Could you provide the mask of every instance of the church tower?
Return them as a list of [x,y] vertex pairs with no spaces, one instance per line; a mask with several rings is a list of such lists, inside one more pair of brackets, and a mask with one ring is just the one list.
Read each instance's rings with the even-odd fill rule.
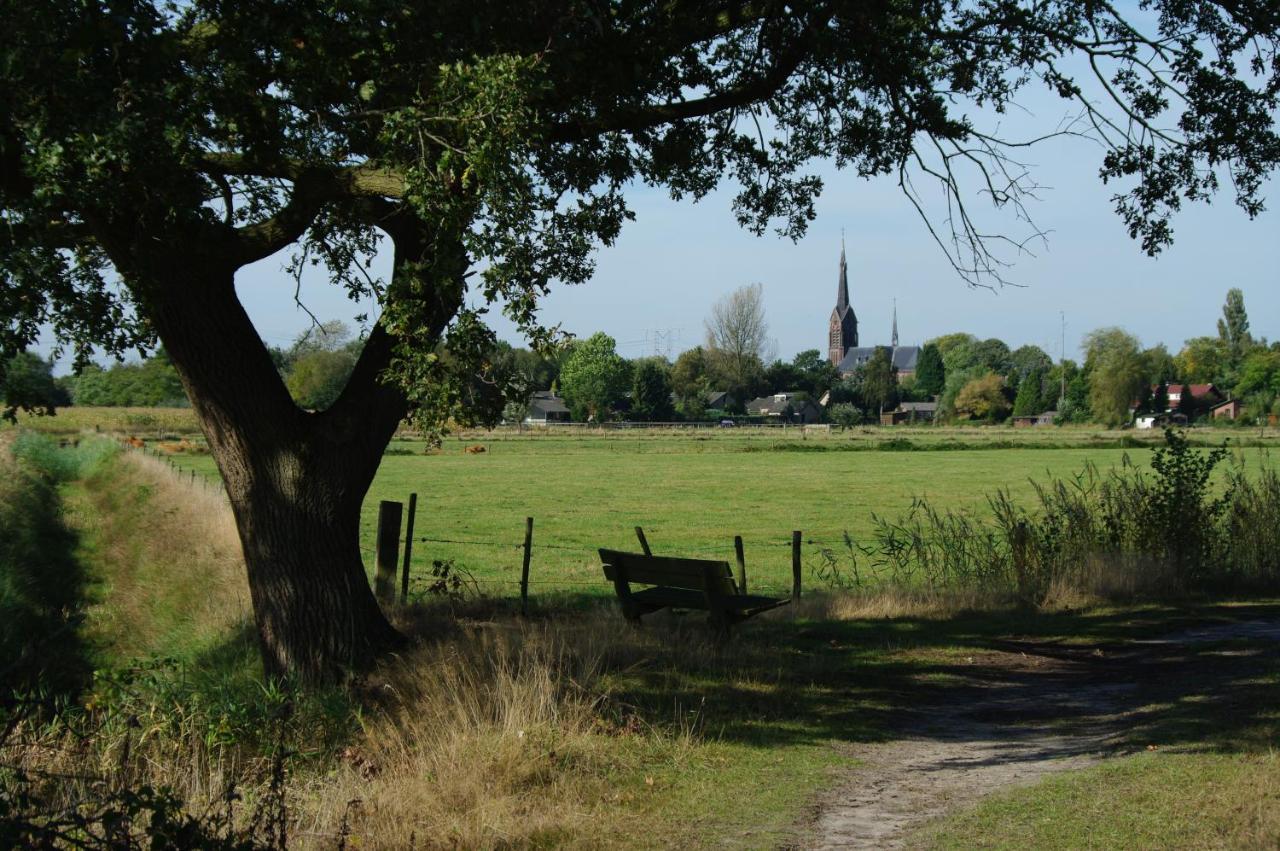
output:
[[857,318],[850,304],[847,279],[847,266],[843,239],[840,259],[838,289],[836,306],[831,315],[829,322],[829,358],[833,365],[839,365],[848,349],[858,346]]

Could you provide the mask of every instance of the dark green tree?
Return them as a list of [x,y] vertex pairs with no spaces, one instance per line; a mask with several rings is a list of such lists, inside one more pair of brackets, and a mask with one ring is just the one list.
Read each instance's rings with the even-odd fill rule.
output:
[[915,375],[916,388],[921,392],[930,396],[936,396],[941,394],[945,386],[946,374],[941,353],[936,343],[929,342],[924,345],[920,354]]
[[1044,372],[1040,369],[1033,369],[1022,378],[1019,384],[1012,411],[1013,416],[1028,416],[1040,413],[1046,409],[1041,407],[1043,395],[1042,387]]
[[[996,175],[1020,139],[1000,139],[996,121],[1028,84],[1043,83],[1084,113],[1102,146],[1101,176],[1117,188],[1117,212],[1147,252],[1171,241],[1170,216],[1187,199],[1210,195],[1224,169],[1245,211],[1256,214],[1264,181],[1280,157],[1273,121],[1280,68],[1248,64],[1280,43],[1271,4],[1152,2],[1149,13],[1130,19],[1114,5],[1077,2],[873,4],[633,2],[436,3],[428,10],[396,0],[351,0],[337,8],[288,2],[5,0],[0,88],[0,364],[27,347],[50,325],[82,367],[96,344],[112,356],[164,342],[211,446],[239,528],[266,669],[322,677],[371,660],[400,641],[369,591],[358,540],[360,506],[390,436],[409,412],[428,422],[477,417],[468,393],[495,340],[482,319],[488,304],[499,304],[540,350],[553,338],[535,311],[549,285],[589,280],[594,247],[612,242],[629,216],[623,190],[644,183],[698,199],[726,180],[738,186],[733,214],[752,231],[802,235],[822,185],[807,164],[826,155],[861,176],[896,175],[908,190],[930,175],[958,213],[938,241],[962,276],[985,282],[1001,269],[959,198],[959,159]],[[309,413],[296,406],[235,293],[237,270],[289,249],[294,272],[314,260],[377,317],[343,393],[325,412]],[[1095,98],[1075,81],[1081,55],[1115,82]],[[1018,177],[1001,185],[995,202],[1020,211],[1032,184]],[[383,239],[393,255],[389,281],[370,280],[369,262]]]
[[57,383],[52,375],[53,363],[32,352],[23,351],[10,358],[0,378],[0,395],[6,410],[12,412],[18,409],[34,410],[53,415],[56,408],[70,405],[70,400],[66,393]]
[[673,416],[672,395],[668,364],[663,360],[652,358],[645,358],[634,363],[632,369],[632,391],[631,418],[642,421],[669,422]]
[[[1039,372],[1041,378],[1053,365],[1051,357],[1036,345],[1023,345],[1010,354],[1009,359],[1011,368],[1006,376],[1009,386],[1016,390],[1020,389],[1022,381],[1033,372]],[[1035,392],[1040,393],[1038,385]]]
[[628,362],[616,353],[614,339],[603,332],[599,332],[575,344],[561,371],[560,390],[577,420],[603,420],[623,397],[630,383],[631,371]]
[[883,414],[884,408],[897,404],[897,372],[891,361],[888,348],[878,346],[871,358],[859,368],[862,397],[869,409]]
[[1223,309],[1223,316],[1218,320],[1217,327],[1219,337],[1226,345],[1233,363],[1237,366],[1254,342],[1249,329],[1250,327],[1242,291],[1236,287],[1228,290]]
[[706,393],[710,390],[708,370],[704,349],[699,346],[683,352],[676,360],[672,368],[670,379],[673,391],[677,398],[677,408],[684,418],[694,420],[703,418],[706,408]]
[[816,348],[799,352],[793,359],[791,365],[801,376],[801,384],[796,388],[808,392],[812,398],[817,399],[829,391],[841,379],[838,369]]

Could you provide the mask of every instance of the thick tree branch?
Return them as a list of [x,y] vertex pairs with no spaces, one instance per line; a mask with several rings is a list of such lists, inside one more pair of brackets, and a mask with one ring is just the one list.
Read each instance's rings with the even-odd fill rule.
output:
[[776,54],[772,66],[763,74],[706,97],[626,109],[584,120],[553,125],[548,131],[548,138],[555,142],[574,142],[613,132],[632,132],[677,121],[706,116],[726,110],[736,109],[766,99],[780,89],[811,53],[817,32],[829,22],[831,16],[827,13],[808,25],[799,39]]

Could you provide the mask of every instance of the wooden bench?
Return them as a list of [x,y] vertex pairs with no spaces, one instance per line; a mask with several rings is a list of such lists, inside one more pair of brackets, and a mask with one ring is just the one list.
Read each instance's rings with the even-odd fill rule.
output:
[[[713,628],[723,631],[736,623],[791,602],[790,598],[776,598],[742,593],[734,580],[728,562],[720,561],[657,556],[600,549],[599,553],[606,578],[613,583],[626,618],[637,623],[642,615],[666,608],[706,610]],[[633,584],[650,586],[640,590],[632,590]]]

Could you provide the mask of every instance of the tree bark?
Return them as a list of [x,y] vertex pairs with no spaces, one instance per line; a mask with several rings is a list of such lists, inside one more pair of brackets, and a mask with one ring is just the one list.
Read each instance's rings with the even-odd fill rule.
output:
[[[347,670],[366,668],[382,654],[405,641],[383,614],[372,592],[359,547],[359,511],[387,445],[407,411],[405,396],[380,376],[390,361],[394,342],[379,324],[371,334],[346,388],[330,410],[306,412],[294,405],[267,351],[234,292],[234,268],[206,241],[160,260],[151,251],[146,268],[130,270],[145,283],[136,289],[183,383],[223,479],[242,544],[258,637],[267,675],[296,675],[309,682],[331,681]],[[435,249],[430,239],[396,239],[396,271],[422,269],[422,254]],[[437,299],[427,330],[437,336],[456,311],[461,287],[432,288],[431,293],[457,292],[457,300]]]

